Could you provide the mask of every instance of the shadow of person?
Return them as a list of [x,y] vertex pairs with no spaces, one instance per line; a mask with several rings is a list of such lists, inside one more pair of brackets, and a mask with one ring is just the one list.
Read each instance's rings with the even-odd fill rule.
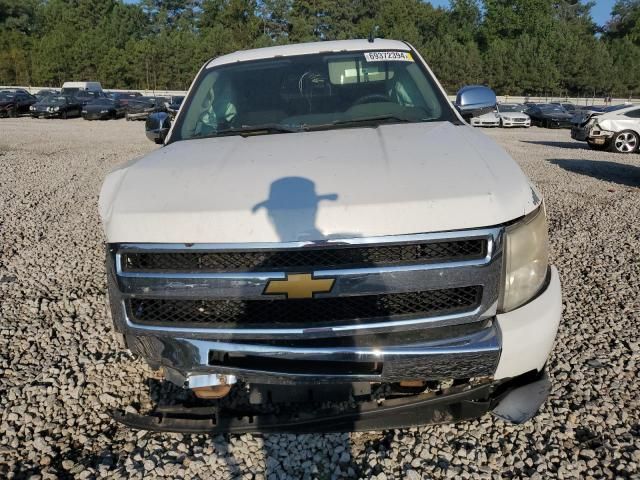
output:
[[331,194],[317,195],[314,182],[306,178],[300,177],[283,177],[271,183],[268,199],[254,206],[251,211],[255,213],[262,208],[266,208],[269,219],[281,241],[285,242],[292,241],[317,240],[327,238],[316,226],[317,213],[320,202],[325,201],[335,201],[339,198],[337,194]]

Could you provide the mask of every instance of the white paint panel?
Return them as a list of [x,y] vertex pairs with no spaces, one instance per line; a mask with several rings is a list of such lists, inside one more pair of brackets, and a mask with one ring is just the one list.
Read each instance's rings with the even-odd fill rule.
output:
[[600,114],[595,117],[595,122],[600,128],[602,130],[614,132],[620,132],[626,130],[630,130],[635,132],[640,136],[640,118],[634,118],[626,116],[627,113],[637,109],[639,105],[630,105],[629,107],[611,112]]
[[553,345],[561,318],[562,308],[560,279],[556,267],[551,267],[551,281],[545,292],[533,301],[509,313],[496,315],[502,338],[502,351],[498,367],[494,379],[500,379],[514,377],[534,369],[540,370],[547,360]]
[[491,226],[513,220],[533,210],[540,202],[539,196],[515,162],[492,140],[470,127],[439,122],[433,123],[386,125],[378,127],[240,137],[236,136],[175,142],[140,159],[106,180],[100,197],[100,210],[108,242],[157,242],[200,243],[273,242],[406,234]]

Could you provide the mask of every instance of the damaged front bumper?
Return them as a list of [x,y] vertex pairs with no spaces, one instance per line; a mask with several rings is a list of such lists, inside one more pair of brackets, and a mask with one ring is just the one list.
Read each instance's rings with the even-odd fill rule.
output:
[[[499,232],[492,234],[487,255],[446,269],[432,264],[411,269],[370,269],[357,276],[337,275],[335,291],[365,287],[400,289],[401,285],[485,282],[480,307],[453,314],[368,324],[361,322],[330,327],[246,328],[216,328],[178,323],[157,325],[141,323],[128,298],[165,298],[176,289],[194,285],[213,296],[231,286],[263,292],[265,278],[273,274],[251,273],[251,282],[238,275],[205,274],[186,281],[180,275],[154,272],[123,272],[119,256],[124,247],[115,245],[108,255],[109,300],[116,330],[123,335],[128,348],[155,368],[162,368],[166,379],[180,387],[192,389],[237,384],[228,396],[246,389],[268,399],[275,388],[289,388],[289,398],[303,391],[301,405],[305,406],[304,394],[325,387],[330,390],[344,384],[362,393],[347,398],[359,397],[357,406],[345,409],[316,404],[314,408],[291,411],[287,406],[269,412],[253,408],[261,402],[249,402],[249,408],[222,406],[226,403],[206,404],[160,405],[148,415],[115,412],[113,418],[134,428],[193,432],[210,431],[302,430],[317,431],[366,430],[447,422],[476,417],[495,409],[511,421],[524,421],[532,416],[546,397],[549,385],[543,372],[557,330],[561,312],[560,285],[556,268],[550,268],[548,286],[526,305],[506,314],[496,312],[498,282],[502,272]],[[535,392],[514,397],[511,393],[527,385]],[[403,396],[402,388],[418,382],[420,387]],[[382,396],[372,389],[384,389]]]
[[395,428],[406,428],[429,424],[452,423],[477,418],[490,411],[499,418],[512,423],[520,424],[534,416],[549,394],[550,384],[546,371],[528,373],[507,381],[481,384],[476,386],[464,385],[451,388],[445,391],[424,393],[404,397],[360,402],[349,408],[343,408],[339,402],[316,408],[305,406],[296,409],[289,404],[286,408],[264,413],[234,408],[226,408],[215,405],[201,406],[178,405],[160,406],[147,415],[120,411],[110,412],[113,419],[131,428],[152,431],[164,431],[184,433],[245,433],[274,431],[296,433],[316,433],[384,430]]

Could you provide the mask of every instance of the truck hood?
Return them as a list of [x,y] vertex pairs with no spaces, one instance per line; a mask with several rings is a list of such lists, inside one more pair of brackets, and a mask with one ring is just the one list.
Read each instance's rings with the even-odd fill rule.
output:
[[469,127],[438,123],[394,124],[370,128],[351,128],[323,131],[251,136],[233,136],[175,142],[123,166],[109,174],[102,187],[99,208],[108,242],[215,243],[300,241],[432,232],[498,225],[527,214],[540,203],[540,196],[513,160],[487,136]]

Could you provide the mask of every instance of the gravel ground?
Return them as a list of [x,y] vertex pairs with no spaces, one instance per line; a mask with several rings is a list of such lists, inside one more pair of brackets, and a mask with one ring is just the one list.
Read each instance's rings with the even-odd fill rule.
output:
[[544,192],[550,220],[553,263],[559,267],[564,289],[564,318],[550,364],[553,392],[539,415],[525,425],[513,426],[487,415],[473,422],[384,432],[328,435],[192,436],[131,431],[112,422],[104,412],[109,407],[144,403],[153,372],[114,342],[104,308],[105,279],[101,230],[97,213],[97,197],[103,177],[114,166],[156,148],[144,138],[142,122],[20,119],[0,120],[0,477],[17,478],[101,477],[248,478],[494,478],[573,478],[640,477],[639,324],[640,262],[640,157],[590,151],[569,139],[568,131],[531,130],[491,130],[486,133],[505,146]]

